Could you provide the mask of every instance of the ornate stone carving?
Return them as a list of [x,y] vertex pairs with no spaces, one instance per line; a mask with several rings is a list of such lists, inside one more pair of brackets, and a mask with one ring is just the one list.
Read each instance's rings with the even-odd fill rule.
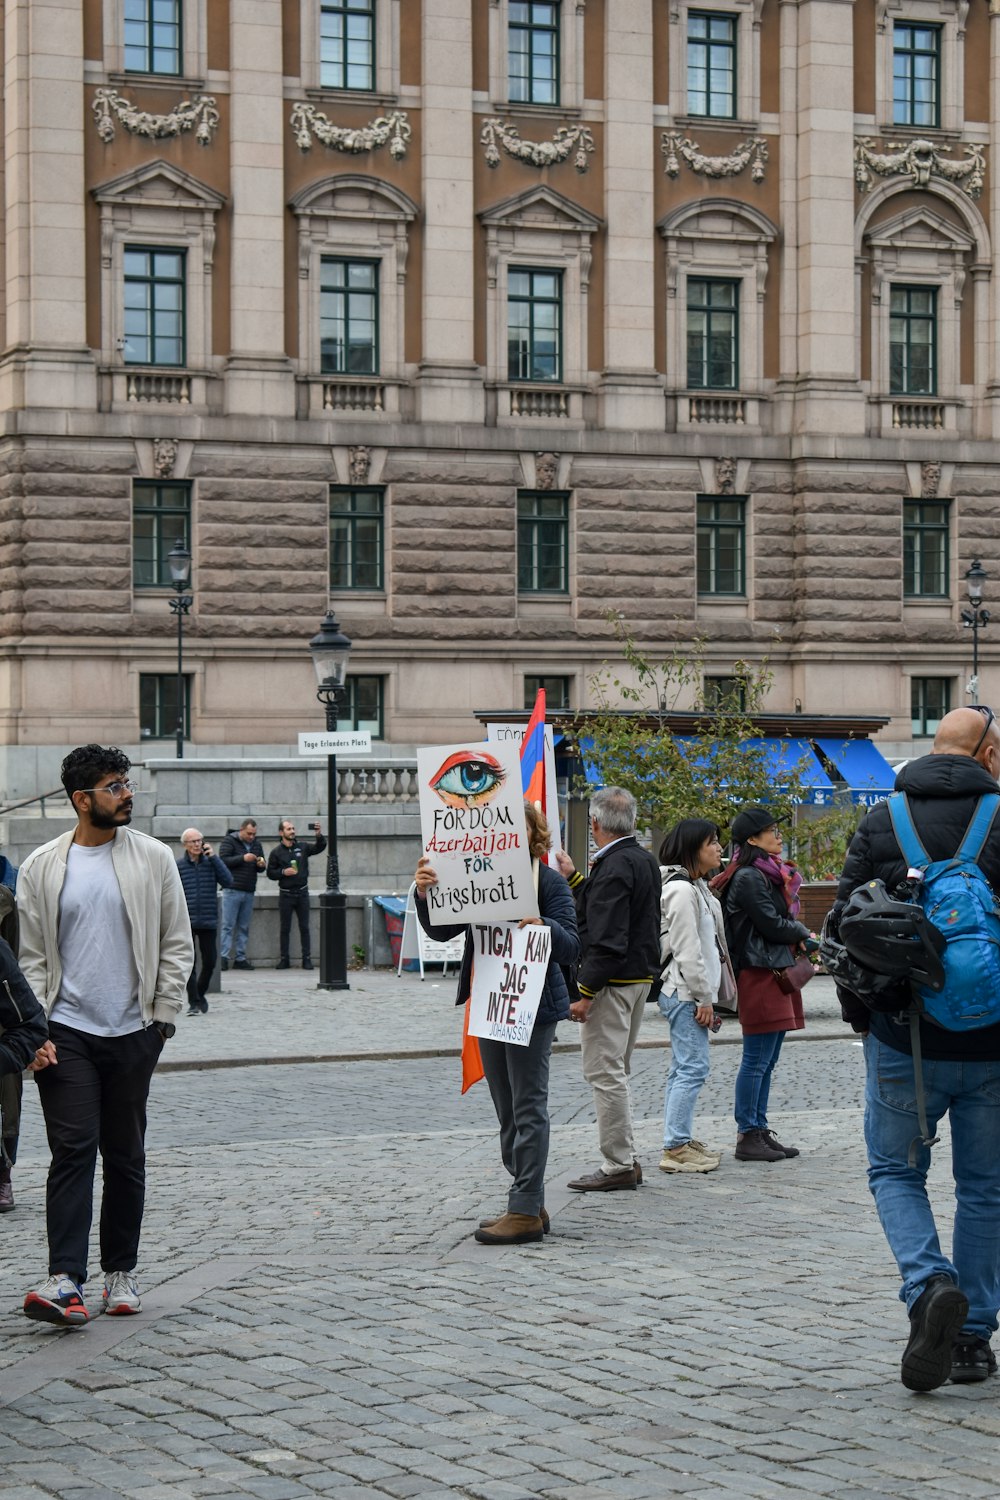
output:
[[921,484],[921,498],[930,499],[937,499],[941,480],[942,467],[940,462],[936,461],[921,462],[920,468]]
[[943,154],[945,147],[921,138],[906,142],[887,141],[888,152],[876,152],[873,138],[859,138],[855,145],[855,178],[860,192],[866,192],[871,188],[876,176],[909,176],[915,188],[928,188],[934,176],[955,184],[972,198],[978,198],[983,191],[985,167],[984,148],[977,144],[965,144],[965,160],[954,160]]
[[493,117],[484,121],[479,140],[484,147],[487,165],[492,168],[498,166],[501,160],[500,147],[512,158],[540,168],[564,162],[574,151],[573,164],[578,172],[583,173],[588,169],[588,157],[595,149],[592,133],[586,125],[560,126],[549,141],[535,142],[521,139],[517,128],[498,118]]
[[153,466],[155,477],[162,480],[171,478],[178,454],[178,445],[176,441],[171,439],[155,439],[153,443]]
[[200,95],[181,101],[167,114],[154,114],[138,109],[113,89],[103,88],[97,90],[92,106],[100,138],[107,144],[115,140],[116,121],[129,133],[154,139],[177,136],[193,130],[197,140],[203,147],[210,144],[221,119],[213,97]]
[[727,156],[707,156],[702,153],[697,143],[676,133],[664,132],[661,139],[661,150],[666,158],[665,173],[674,179],[680,174],[680,161],[684,161],[693,172],[712,178],[721,178],[739,175],[750,165],[752,180],[757,184],[764,180],[768,149],[765,139],[759,136],[751,137]]
[[731,495],[735,493],[735,483],[737,466],[735,458],[717,458],[715,462],[715,472],[716,494]]
[[552,452],[537,452],[535,462],[535,488],[540,491],[549,491],[555,488],[558,480],[559,460],[559,454]]
[[350,480],[352,484],[363,485],[367,483],[369,478],[371,462],[371,447],[362,445],[348,447],[349,471]]
[[399,111],[392,111],[386,115],[377,117],[361,128],[348,128],[335,125],[328,116],[307,102],[298,102],[293,105],[290,124],[300,151],[307,152],[311,149],[313,137],[328,148],[352,154],[366,153],[387,145],[392,159],[399,160],[405,156],[412,129],[406,114]]

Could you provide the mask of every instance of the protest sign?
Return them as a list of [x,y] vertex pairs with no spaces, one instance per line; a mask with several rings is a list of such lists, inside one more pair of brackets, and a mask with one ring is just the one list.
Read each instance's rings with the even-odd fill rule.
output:
[[529,856],[517,743],[487,749],[480,744],[418,748],[417,760],[423,851],[437,875],[437,883],[425,891],[431,924],[512,920],[539,915]]
[[472,926],[473,966],[469,1028],[470,1035],[522,1046],[528,1046],[539,1006],[551,950],[551,933],[547,926],[533,924],[520,929],[516,924],[476,925]]
[[[562,843],[554,748],[554,732],[552,724],[545,724],[544,729],[545,778],[545,804],[542,809],[550,828],[553,845],[547,860],[550,865],[556,868],[555,851],[563,847]],[[522,723],[492,722],[487,725],[487,738],[491,748],[512,742],[517,744],[519,750],[524,738],[526,725]]]

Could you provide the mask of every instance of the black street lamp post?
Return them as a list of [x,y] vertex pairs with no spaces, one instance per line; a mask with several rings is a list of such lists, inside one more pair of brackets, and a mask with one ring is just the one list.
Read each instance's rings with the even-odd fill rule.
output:
[[[327,887],[320,895],[320,969],[319,988],[335,990],[348,989],[347,966],[346,896],[340,889],[337,844],[337,769],[335,752],[328,755],[328,834]],[[336,733],[340,707],[346,698],[345,686],[347,665],[352,643],[341,631],[331,610],[309,644],[318,683],[317,698],[325,707],[327,733]]]
[[962,626],[973,630],[973,651],[972,674],[967,688],[973,704],[979,704],[978,638],[979,630],[989,624],[991,617],[990,611],[982,606],[983,587],[989,577],[977,557],[965,574],[970,608],[961,610]]
[[185,698],[183,667],[183,622],[193,603],[193,596],[185,592],[189,582],[192,557],[182,540],[178,538],[167,558],[175,594],[169,601],[169,606],[177,620],[177,676],[176,695],[177,699],[176,758],[184,758]]

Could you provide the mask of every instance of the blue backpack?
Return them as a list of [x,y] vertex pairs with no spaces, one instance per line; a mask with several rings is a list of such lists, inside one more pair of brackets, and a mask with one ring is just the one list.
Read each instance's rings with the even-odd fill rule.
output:
[[930,922],[946,938],[942,959],[946,981],[940,990],[914,985],[916,1010],[943,1029],[958,1032],[980,1028],[1000,1022],[1000,909],[996,898],[977,862],[1000,806],[1000,793],[981,796],[957,852],[951,858],[931,862],[916,832],[906,795],[898,792],[886,800],[893,831],[907,865],[923,873],[913,898]]

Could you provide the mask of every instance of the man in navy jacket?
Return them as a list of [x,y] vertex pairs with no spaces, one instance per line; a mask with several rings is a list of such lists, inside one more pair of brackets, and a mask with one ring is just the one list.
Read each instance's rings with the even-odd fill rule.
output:
[[201,952],[201,972],[197,973],[197,959],[194,964],[188,982],[189,1016],[204,1014],[208,1011],[207,992],[217,960],[217,932],[218,918],[216,888],[232,888],[233,876],[196,828],[188,828],[181,836],[185,852],[177,862],[187,904],[193,936]]

